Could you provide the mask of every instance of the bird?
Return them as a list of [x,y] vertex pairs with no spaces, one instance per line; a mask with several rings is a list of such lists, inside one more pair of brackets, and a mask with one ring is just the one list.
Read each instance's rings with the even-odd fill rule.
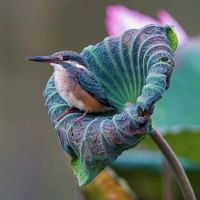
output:
[[113,109],[108,100],[106,93],[96,76],[90,71],[88,69],[84,60],[79,53],[72,51],[60,51],[48,56],[35,56],[26,58],[30,61],[34,61],[38,62],[49,63],[54,68],[53,79],[54,77],[55,86],[58,92],[61,97],[69,106],[69,108],[61,114],[58,118],[59,119],[72,112],[76,109],[84,112],[83,115],[76,119],[76,123],[77,122],[84,118],[88,113],[96,113],[103,112],[112,111]]

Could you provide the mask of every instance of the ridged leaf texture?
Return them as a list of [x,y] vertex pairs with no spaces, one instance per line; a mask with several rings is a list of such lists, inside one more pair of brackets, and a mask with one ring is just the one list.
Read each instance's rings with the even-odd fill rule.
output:
[[103,169],[109,164],[115,161],[120,154],[125,150],[136,146],[151,129],[151,122],[150,117],[153,111],[154,105],[162,96],[168,86],[174,63],[173,58],[173,52],[169,44],[167,33],[169,26],[150,25],[138,30],[128,30],[119,37],[110,37],[106,38],[101,42],[93,46],[86,47],[81,53],[87,65],[88,69],[96,75],[106,92],[110,104],[115,107],[115,112],[107,113],[89,114],[86,118],[75,124],[75,119],[81,115],[81,112],[75,112],[67,115],[60,120],[57,120],[59,115],[69,107],[59,95],[55,87],[53,76],[50,79],[44,92],[44,96],[50,117],[54,126],[60,142],[65,151],[69,153],[72,158],[72,167],[79,180],[79,185],[83,185],[89,182]]

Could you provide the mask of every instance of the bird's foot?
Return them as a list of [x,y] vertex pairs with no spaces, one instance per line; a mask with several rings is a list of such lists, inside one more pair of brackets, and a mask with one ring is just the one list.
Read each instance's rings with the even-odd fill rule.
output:
[[57,116],[56,119],[57,121],[64,117],[66,115],[75,111],[76,108],[72,107],[66,110],[62,113],[59,115],[58,114],[58,118]]
[[87,114],[89,112],[86,111],[82,114],[84,115],[82,115],[75,120],[74,122],[76,123],[83,119]]

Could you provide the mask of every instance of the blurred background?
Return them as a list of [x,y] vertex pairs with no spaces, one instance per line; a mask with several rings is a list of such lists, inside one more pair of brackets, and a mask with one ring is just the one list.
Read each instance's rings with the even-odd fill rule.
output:
[[22,0],[18,1],[14,0],[0,0],[0,100],[0,199],[5,200],[44,199],[53,200],[57,199],[62,200],[76,199],[74,196],[78,188],[77,181],[70,168],[70,160],[63,151],[59,144],[47,114],[42,95],[45,85],[52,72],[51,66],[28,62],[24,59],[28,56],[37,55],[47,55],[59,50],[74,50],[80,52],[84,47],[98,42],[108,35],[104,25],[105,9],[109,4],[116,4],[120,3],[150,16],[155,16],[157,10],[161,8],[170,12],[180,23],[190,36],[200,34],[200,28],[198,19],[200,19],[200,2],[197,0],[173,0],[165,1],[129,0],[123,1],[115,0],[103,0],[99,1],[89,0],[61,0],[57,1],[49,0]]

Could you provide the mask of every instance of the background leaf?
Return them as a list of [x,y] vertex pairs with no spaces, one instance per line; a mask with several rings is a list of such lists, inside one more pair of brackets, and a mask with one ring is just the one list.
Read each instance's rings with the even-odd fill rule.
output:
[[[163,156],[158,152],[147,150],[149,151],[140,150],[132,149],[134,150],[129,150],[123,153],[118,159],[116,163],[114,163],[113,167],[120,176],[127,180],[129,185],[136,193],[141,200],[160,200],[162,195],[163,189],[163,179],[162,175],[163,175],[164,161]],[[198,200],[200,196],[199,184],[200,170],[199,166],[187,160],[181,158],[180,161],[186,172],[191,182]],[[172,187],[174,194],[177,197],[174,199],[181,199],[183,198],[179,188],[175,180]]]
[[167,140],[177,154],[183,156],[196,162],[200,164],[199,148],[200,146],[200,87],[199,83],[200,79],[200,48],[198,47],[199,39],[193,39],[188,42],[186,46],[181,48],[176,55],[176,68],[172,76],[171,84],[170,88],[165,95],[162,100],[157,103],[153,117],[153,123],[165,136]]

